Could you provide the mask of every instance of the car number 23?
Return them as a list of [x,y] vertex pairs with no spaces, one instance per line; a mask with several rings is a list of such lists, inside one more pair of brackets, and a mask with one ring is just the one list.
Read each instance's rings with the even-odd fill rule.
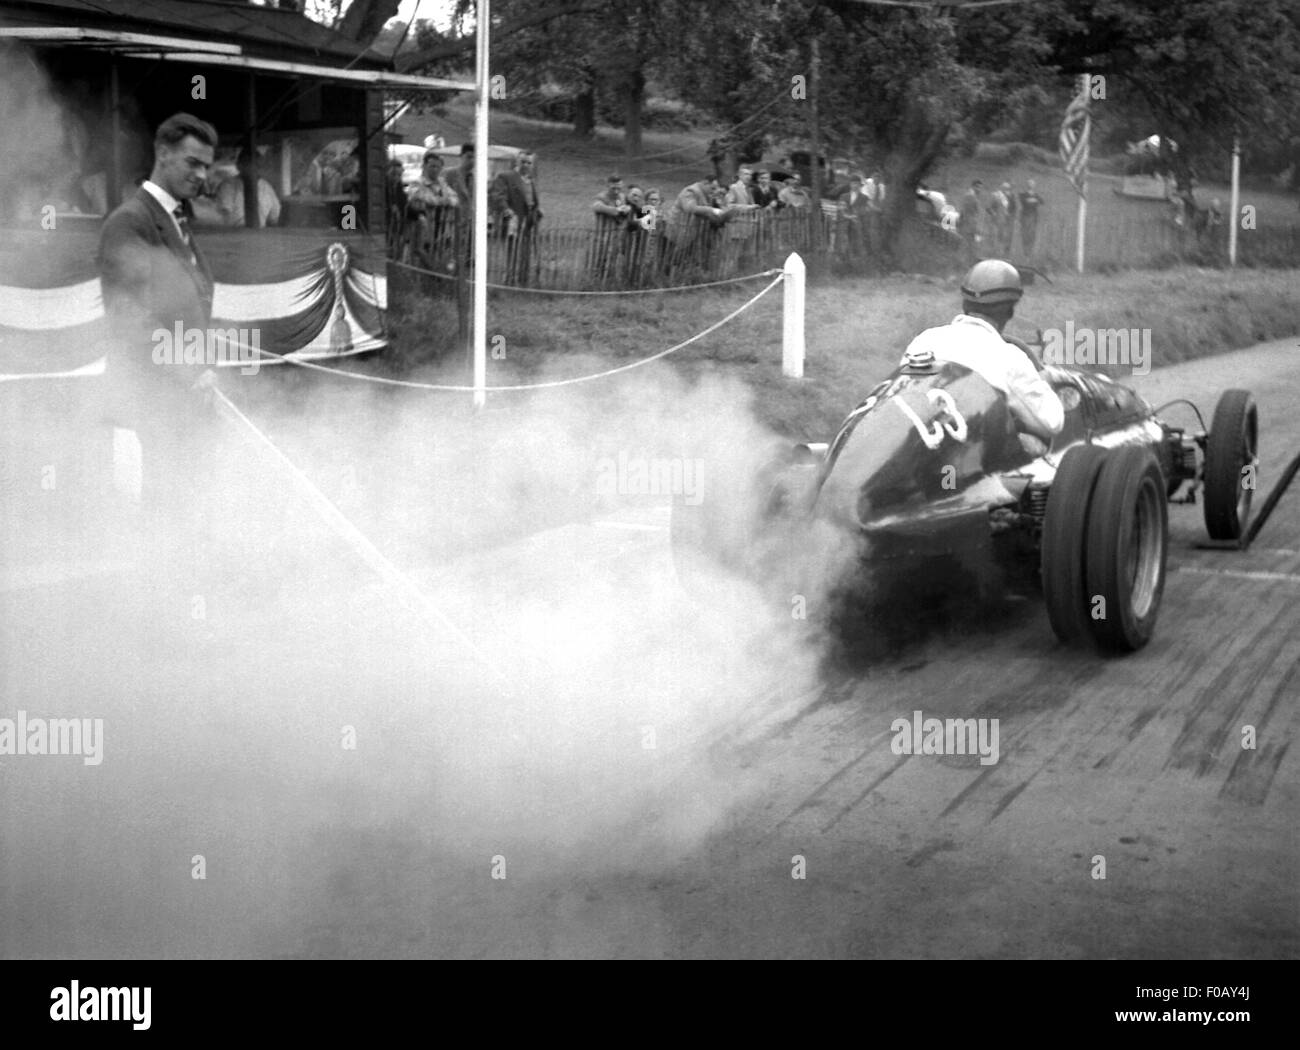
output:
[[926,392],[927,399],[937,407],[937,413],[928,426],[900,396],[896,396],[891,400],[910,420],[926,446],[932,450],[940,447],[946,434],[959,442],[965,442],[968,435],[967,423],[950,394],[944,389],[931,389]]

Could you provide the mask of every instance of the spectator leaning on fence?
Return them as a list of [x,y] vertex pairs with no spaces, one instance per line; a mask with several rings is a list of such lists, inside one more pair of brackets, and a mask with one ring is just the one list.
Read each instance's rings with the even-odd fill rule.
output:
[[535,156],[531,153],[520,153],[515,157],[510,170],[498,174],[491,184],[489,194],[492,208],[499,218],[501,235],[507,244],[509,278],[512,284],[526,284],[533,253],[536,232],[542,218],[535,174]]
[[663,200],[661,192],[656,188],[651,188],[646,191],[644,211],[640,221],[644,229],[651,232],[655,231],[658,225],[663,206]]
[[[465,215],[471,215],[474,204],[474,180],[475,148],[472,143],[465,143],[461,146],[459,167],[446,174],[446,182],[457,198],[457,206],[461,208]],[[465,220],[472,223],[472,219]]]
[[407,194],[408,204],[411,210],[423,213],[433,208],[442,207],[455,207],[460,203],[457,194],[452,190],[444,173],[444,159],[432,149],[424,153],[422,169],[420,177]]
[[728,266],[742,263],[751,252],[756,228],[756,216],[759,209],[752,199],[751,192],[752,169],[747,166],[740,166],[736,179],[725,194],[724,205],[728,226],[729,253]]
[[589,264],[593,278],[599,286],[607,283],[613,275],[622,243],[622,237],[627,217],[632,209],[625,199],[622,177],[612,173],[606,180],[606,188],[594,198],[592,208],[595,218],[595,229]]
[[789,208],[808,208],[811,204],[810,194],[802,184],[801,176],[796,173],[791,175],[780,191],[778,199],[782,206]]
[[774,186],[770,172],[766,170],[759,170],[756,174],[757,183],[750,190],[752,201],[761,209],[767,211],[772,211],[781,207],[779,199],[779,190]]
[[444,159],[431,148],[425,152],[420,177],[406,194],[407,237],[416,256],[425,267],[435,268],[444,263],[452,252],[455,234],[456,210],[460,202],[457,194],[450,186],[444,174]]
[[667,245],[661,261],[662,267],[665,272],[677,266],[693,261],[706,270],[710,260],[714,232],[725,223],[725,212],[714,204],[718,183],[716,177],[710,173],[681,190],[667,216],[664,228]]
[[622,247],[624,283],[631,287],[640,284],[641,270],[650,236],[645,220],[648,213],[645,203],[643,190],[638,185],[630,185],[627,190],[626,203],[629,209],[624,219],[624,229]]

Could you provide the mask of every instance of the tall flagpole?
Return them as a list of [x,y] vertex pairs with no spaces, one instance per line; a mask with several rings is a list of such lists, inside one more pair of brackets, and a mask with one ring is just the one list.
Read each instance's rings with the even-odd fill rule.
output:
[[[1085,241],[1087,208],[1086,189],[1087,169],[1086,164],[1081,171],[1077,188],[1079,193],[1077,223],[1076,256],[1076,269],[1081,275],[1084,271],[1085,261]],[[1089,86],[1089,74],[1081,74],[1080,89],[1086,104]],[[1085,140],[1085,149],[1091,144],[1086,141],[1090,131],[1090,119],[1085,110],[1085,119],[1082,134]]]
[[473,354],[473,406],[482,409],[486,399],[486,330],[488,259],[487,220],[487,191],[489,165],[489,38],[490,0],[477,0],[476,25],[476,103],[474,197],[473,321],[472,326]]

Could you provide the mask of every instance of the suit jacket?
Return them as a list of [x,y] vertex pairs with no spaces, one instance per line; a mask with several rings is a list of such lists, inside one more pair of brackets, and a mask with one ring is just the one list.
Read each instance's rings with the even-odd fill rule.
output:
[[665,235],[672,242],[683,245],[690,243],[703,231],[721,225],[721,221],[714,213],[714,206],[704,182],[689,185],[681,190],[668,214],[665,224]]
[[851,191],[847,191],[840,195],[837,201],[841,214],[847,218],[862,221],[872,212],[871,202],[865,192],[860,191],[854,200]]
[[195,242],[193,262],[170,214],[142,187],[105,220],[100,236],[98,256],[104,305],[114,343],[110,369],[155,379],[165,377],[178,384],[191,384],[202,367],[157,367],[152,359],[157,329],[174,333],[178,322],[184,331],[209,328],[214,284],[210,267]]
[[458,196],[460,205],[466,216],[472,213],[474,205],[474,168],[470,168],[467,174],[458,166],[444,173],[444,177],[447,184]]
[[528,204],[523,178],[516,170],[508,170],[496,176],[492,187],[496,192],[499,200],[511,211],[519,217],[522,228],[528,228],[536,224],[540,210],[540,203],[536,177],[532,178],[533,202],[531,209]]
[[984,210],[978,197],[974,190],[968,190],[962,197],[959,208],[961,232],[968,235],[977,235],[981,233],[982,219]]

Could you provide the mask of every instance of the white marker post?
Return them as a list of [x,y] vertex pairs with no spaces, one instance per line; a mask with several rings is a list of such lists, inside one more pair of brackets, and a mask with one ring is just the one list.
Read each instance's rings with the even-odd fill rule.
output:
[[806,265],[797,253],[790,253],[784,265],[783,366],[783,375],[792,378],[803,378],[805,351],[805,303]]
[[486,399],[486,345],[487,279],[488,275],[487,204],[488,171],[490,163],[489,150],[489,42],[490,0],[478,0],[476,16],[476,80],[477,84],[474,186],[474,244],[472,329],[473,351],[473,406],[482,409]]

